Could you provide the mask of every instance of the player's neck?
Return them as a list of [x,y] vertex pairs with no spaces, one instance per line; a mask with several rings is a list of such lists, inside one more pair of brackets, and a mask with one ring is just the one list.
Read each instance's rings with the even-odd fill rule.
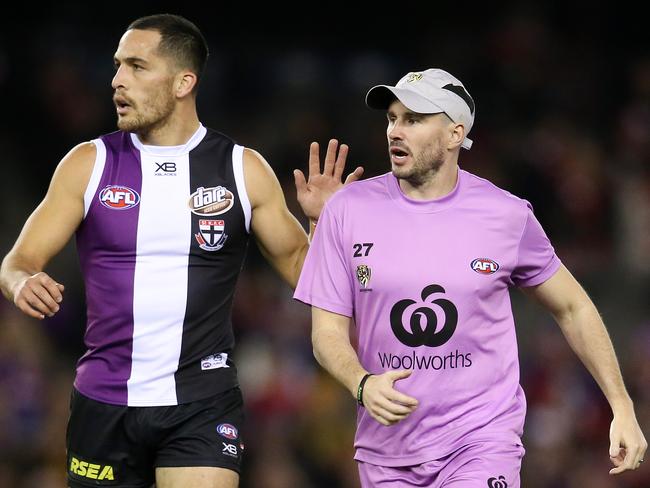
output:
[[399,184],[402,191],[406,196],[414,200],[433,200],[442,198],[452,192],[456,186],[458,175],[458,166],[456,162],[452,161],[448,161],[439,168],[439,170],[423,183],[415,185],[405,179],[400,179]]
[[137,135],[142,144],[158,146],[177,146],[184,145],[194,134],[198,130],[200,123],[195,108],[194,109],[180,110],[174,111],[167,120],[145,132],[138,132]]

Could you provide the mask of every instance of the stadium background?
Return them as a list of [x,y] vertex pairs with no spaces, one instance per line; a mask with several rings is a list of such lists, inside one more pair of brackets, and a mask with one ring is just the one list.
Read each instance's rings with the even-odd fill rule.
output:
[[[140,15],[167,11],[186,15],[204,31],[212,52],[198,101],[201,121],[260,151],[275,168],[293,212],[306,224],[296,203],[291,169],[306,168],[308,143],[336,137],[351,145],[350,165],[363,164],[369,177],[387,171],[384,116],[365,108],[362,97],[372,84],[397,81],[404,72],[431,67],[444,67],[464,81],[477,103],[473,150],[461,153],[461,166],[530,201],[562,259],[588,290],[608,325],[646,437],[650,432],[650,57],[646,33],[634,14],[592,5],[537,5],[533,2],[502,3],[473,10],[467,5],[394,5],[346,8],[335,4],[305,6],[305,13],[278,2],[259,11],[249,5],[177,6],[163,2],[137,2],[129,6],[59,3],[3,15],[0,37],[0,86],[4,100],[0,136],[0,254],[8,252],[26,218],[43,196],[56,163],[76,143],[115,129],[115,116],[111,100],[112,54],[126,25]],[[246,455],[242,487],[352,488],[358,484],[352,449],[355,407],[349,395],[320,371],[311,355],[308,307],[292,302],[290,289],[280,282],[252,245],[239,283],[234,314],[238,361],[247,410]],[[72,243],[47,270],[66,286],[65,303],[56,317],[40,322],[21,316],[7,301],[0,302],[0,487],[52,488],[65,486],[63,468],[65,425],[75,361],[81,353],[84,322],[83,290]],[[615,479],[607,475],[609,409],[598,389],[565,342],[550,316],[513,290],[513,306],[518,325],[522,378],[528,401],[522,486],[529,488],[649,488],[650,466]]]

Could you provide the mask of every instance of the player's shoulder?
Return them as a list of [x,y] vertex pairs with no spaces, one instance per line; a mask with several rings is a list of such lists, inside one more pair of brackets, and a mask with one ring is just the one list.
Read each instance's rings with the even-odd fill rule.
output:
[[244,172],[247,187],[256,187],[260,185],[265,186],[278,179],[277,178],[274,171],[268,161],[257,150],[244,146],[242,155]]
[[481,206],[485,208],[492,207],[500,209],[506,212],[524,213],[533,208],[531,204],[527,201],[498,186],[489,180],[464,170],[460,170],[466,182],[467,192],[475,198],[482,200]]
[[95,141],[87,141],[79,144],[74,147],[64,156],[59,164],[59,169],[72,173],[85,170],[94,165],[98,150]]
[[62,188],[71,193],[81,195],[85,189],[94,167],[98,151],[96,143],[91,141],[81,143],[74,147],[62,158],[57,167],[52,178],[52,184],[54,188]]

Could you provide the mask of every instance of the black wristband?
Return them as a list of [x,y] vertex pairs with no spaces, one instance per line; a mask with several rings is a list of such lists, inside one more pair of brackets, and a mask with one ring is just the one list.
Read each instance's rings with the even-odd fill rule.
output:
[[370,376],[374,376],[370,373],[366,373],[361,380],[358,387],[357,392],[357,400],[359,405],[364,406],[363,400],[363,396],[364,386],[367,380]]

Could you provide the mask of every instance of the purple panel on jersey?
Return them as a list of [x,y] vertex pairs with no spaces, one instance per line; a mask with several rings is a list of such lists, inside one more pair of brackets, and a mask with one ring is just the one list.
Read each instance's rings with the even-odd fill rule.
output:
[[134,280],[140,195],[142,184],[140,156],[127,133],[117,132],[102,137],[106,150],[106,161],[102,176],[85,218],[77,232],[76,238],[81,268],[85,279],[87,310],[87,327],[85,337],[87,352],[78,362],[75,386],[81,393],[99,401],[116,404],[127,404],[127,381],[131,374]]

